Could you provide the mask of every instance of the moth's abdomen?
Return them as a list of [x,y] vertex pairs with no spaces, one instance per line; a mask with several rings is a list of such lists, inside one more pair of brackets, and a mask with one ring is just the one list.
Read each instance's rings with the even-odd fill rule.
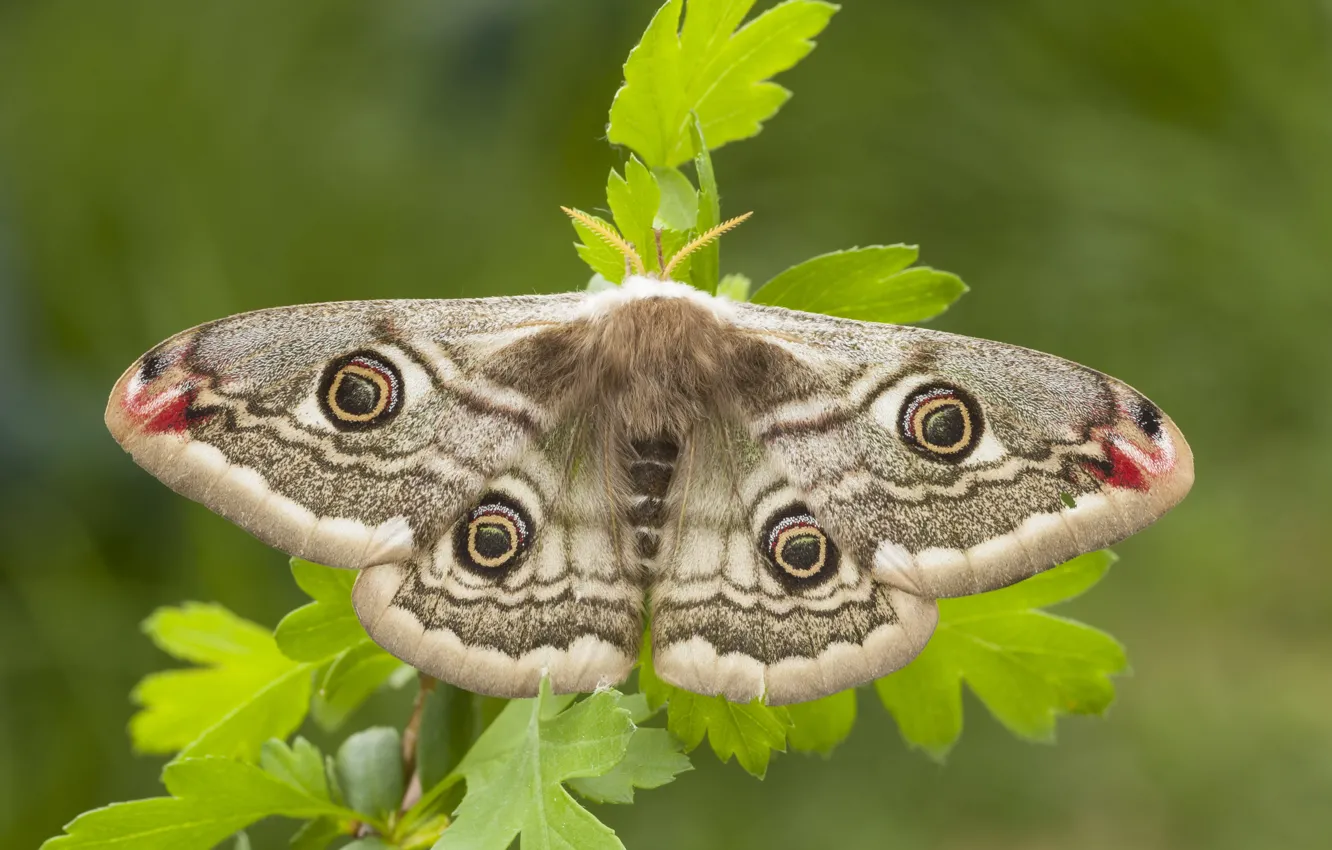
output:
[[679,451],[678,445],[669,439],[659,437],[651,440],[638,440],[631,443],[627,472],[631,486],[628,517],[633,529],[636,553],[642,564],[648,564],[654,561],[660,552],[661,530],[666,519],[667,508],[666,497],[674,472]]

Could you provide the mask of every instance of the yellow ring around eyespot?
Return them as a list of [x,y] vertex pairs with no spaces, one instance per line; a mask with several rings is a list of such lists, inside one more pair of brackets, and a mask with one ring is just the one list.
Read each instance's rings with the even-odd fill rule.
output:
[[[329,387],[327,398],[328,407],[341,420],[351,422],[369,422],[381,416],[389,403],[391,396],[391,388],[386,378],[377,371],[351,362],[339,369]],[[365,414],[354,414],[344,411],[336,401],[337,393],[344,377],[350,373],[367,379],[376,385],[379,391],[378,401],[373,410]]]
[[[814,576],[824,567],[827,557],[827,537],[818,529],[803,525],[796,525],[784,530],[778,534],[773,546],[774,557],[780,567],[790,575],[800,578],[806,578]],[[804,569],[797,568],[787,563],[782,554],[786,543],[794,536],[815,536],[819,542],[819,555],[816,561],[811,567]]]
[[[970,445],[972,437],[972,423],[970,413],[966,405],[958,399],[949,397],[928,400],[923,403],[913,412],[911,426],[913,435],[921,446],[937,454],[953,454],[964,450]],[[963,433],[957,442],[949,446],[941,446],[932,443],[924,436],[924,422],[927,415],[945,406],[954,406],[960,410],[963,418]]]
[[[467,547],[469,555],[476,564],[485,567],[494,568],[503,566],[512,559],[517,550],[518,530],[515,524],[509,519],[501,515],[487,515],[471,521],[469,525]],[[478,530],[481,525],[494,525],[503,527],[507,532],[511,547],[503,554],[496,558],[487,558],[478,552],[476,546],[476,538]]]

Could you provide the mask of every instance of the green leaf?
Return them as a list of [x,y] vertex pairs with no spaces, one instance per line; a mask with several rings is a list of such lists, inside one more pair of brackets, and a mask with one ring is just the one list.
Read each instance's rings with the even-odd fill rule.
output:
[[275,632],[276,641],[282,652],[290,658],[302,661],[321,661],[367,639],[364,630],[354,613],[349,614],[338,611],[335,606],[321,602],[313,602],[289,613],[280,621]]
[[624,66],[625,81],[616,94],[611,107],[608,137],[612,144],[626,144],[655,167],[676,164],[669,161],[675,140],[674,117],[683,109],[687,113],[680,64],[680,47],[677,31],[683,0],[669,0],[654,15],[639,42],[630,52]]
[[648,271],[660,270],[657,262],[654,223],[661,197],[661,193],[654,175],[636,158],[631,156],[625,167],[624,178],[612,168],[607,182],[607,197],[617,228],[621,235],[631,243],[643,259]]
[[316,721],[325,730],[334,730],[396,671],[402,668],[402,663],[373,643],[359,622],[351,602],[351,592],[357,574],[353,571],[336,569],[294,558],[290,562],[294,580],[315,601],[288,614],[278,625],[274,637],[283,654],[293,659],[325,665],[310,709]]
[[302,737],[297,737],[291,746],[276,738],[264,743],[260,756],[260,767],[270,774],[316,798],[331,802],[324,757],[318,748]]
[[143,753],[169,753],[179,749],[183,758],[216,755],[255,760],[264,740],[287,737],[304,719],[310,695],[312,665],[291,660],[282,654],[268,631],[217,606],[189,605],[176,609],[162,608],[145,622],[145,629],[159,646],[176,656],[213,665],[202,668],[165,671],[148,675],[136,687],[131,697],[144,708],[131,719],[130,730],[135,747]]
[[677,689],[668,702],[668,729],[683,741],[687,750],[692,751],[706,735],[716,756],[725,764],[733,755],[741,767],[755,777],[762,778],[766,773],[772,751],[785,751],[786,734],[791,722],[786,708],[765,706],[758,700],[748,704],[731,703],[721,696],[704,696]]
[[[689,131],[695,168],[699,183],[697,201],[696,234],[705,232],[720,224],[720,197],[710,153],[696,114],[690,116]],[[694,286],[708,292],[718,289],[720,240],[714,240],[694,253],[692,260],[691,280]]]
[[569,787],[592,802],[628,804],[634,802],[634,788],[650,789],[660,787],[672,781],[678,774],[693,769],[689,758],[681,752],[681,742],[667,730],[655,728],[638,728],[634,733],[623,759],[610,771],[600,776],[573,779],[568,782]]
[[66,826],[66,834],[43,843],[43,850],[194,850],[209,850],[221,841],[261,819],[275,815],[304,819],[325,818],[352,819],[357,815],[309,794],[251,764],[213,757],[175,761],[164,769],[163,780],[172,797],[148,799],[116,804],[85,813]]
[[344,794],[339,781],[336,759],[330,754],[325,757],[325,774],[328,781],[330,796],[336,804],[346,806],[346,795]]
[[311,714],[320,727],[326,730],[335,730],[376,691],[404,667],[403,663],[367,638],[336,656],[321,678],[311,706]]
[[921,321],[940,314],[968,289],[957,276],[926,267],[906,268],[916,259],[917,251],[914,246],[894,245],[852,249],[819,256],[786,270],[772,279],[753,295],[752,302],[866,321],[905,323]]
[[[669,264],[673,255],[681,249],[691,238],[689,233],[672,230],[663,230],[662,235],[662,255]],[[693,253],[678,262],[671,272],[671,279],[688,283],[692,278],[693,263],[696,258]]]
[[520,834],[523,847],[564,847],[592,850],[623,847],[614,833],[574,800],[561,783],[576,778],[601,776],[611,771],[624,757],[635,730],[628,710],[620,706],[621,695],[614,691],[599,691],[559,712],[557,708],[569,700],[552,697],[548,680],[543,679],[538,698],[512,701],[481,738],[458,769],[466,778],[469,791],[435,849],[503,850]]
[[696,114],[691,114],[689,126],[692,153],[699,186],[698,193],[698,220],[695,227],[701,232],[710,229],[720,223],[720,195],[708,144]]
[[631,693],[623,696],[620,705],[630,712],[631,720],[637,725],[644,723],[660,712],[661,706],[652,706],[646,695],[639,693]]
[[[1118,558],[1111,550],[1101,550],[1080,556],[1055,568],[1045,571],[1013,585],[983,594],[965,598],[969,605],[963,606],[960,612],[996,612],[1018,608],[1035,608],[1051,606],[1080,596],[1103,579]],[[959,600],[948,600],[947,610],[952,611],[958,607],[952,603]]]
[[736,31],[754,0],[724,2],[691,2],[682,29],[678,29],[684,0],[671,0],[659,9],[624,65],[624,83],[616,94],[610,112],[609,141],[631,147],[650,167],[675,166],[692,156],[688,127],[691,115],[695,113],[712,149],[759,133],[762,123],[775,114],[791,93],[768,79],[794,65],[814,48],[811,39],[826,26],[837,6],[816,0],[790,0],[768,10]]
[[875,686],[881,701],[893,716],[903,737],[909,745],[922,749],[935,760],[942,761],[961,735],[963,723],[963,712],[960,683],[962,678],[961,671],[951,664],[946,650],[932,639],[921,653],[904,668],[876,681]]
[[1111,677],[1128,669],[1123,647],[1109,635],[1080,623],[1046,613],[1036,608],[1068,600],[1100,581],[1115,559],[1111,552],[1093,552],[1008,588],[975,596],[939,601],[940,622],[926,649],[904,669],[875,682],[884,706],[893,714],[906,741],[941,759],[956,741],[962,730],[960,684],[964,681],[994,715],[1015,734],[1032,740],[1053,740],[1056,717],[1063,713],[1102,714],[1115,698]]
[[[612,169],[607,186],[607,196],[619,233],[631,242],[641,257],[648,273],[659,272],[663,267],[663,260],[667,260],[690,239],[688,232],[661,226],[658,222],[663,195],[654,172],[650,171],[636,158],[631,156],[625,167],[624,178]],[[690,259],[684,259],[671,273],[676,280],[689,280]],[[688,201],[681,197],[684,191],[672,177],[672,205],[676,207]],[[691,194],[692,189],[685,178],[674,169],[664,169],[663,173],[677,175]],[[683,210],[674,209],[669,213],[676,218],[683,218]],[[657,242],[659,237],[661,243],[659,252]]]
[[857,710],[855,690],[844,690],[814,701],[788,705],[787,709],[793,725],[788,734],[789,745],[795,750],[828,754],[849,735],[855,725]]
[[682,232],[688,232],[696,226],[698,214],[698,195],[688,178],[676,168],[653,168],[653,173],[660,189],[661,199],[654,224],[659,227]]
[[316,601],[290,612],[278,625],[274,636],[281,651],[290,658],[301,661],[322,661],[369,640],[354,611],[350,596],[355,577],[355,571],[335,569],[293,558],[290,566],[297,584]]
[[727,298],[733,301],[742,302],[748,300],[751,284],[750,279],[744,275],[732,273],[723,277],[716,287],[716,296]]
[[375,818],[385,819],[399,808],[404,794],[404,775],[401,738],[397,729],[385,727],[373,727],[350,736],[339,749],[336,759],[336,769],[340,787],[348,805],[357,811]]
[[[570,219],[581,242],[574,244],[578,255],[594,272],[603,278],[617,284],[622,281],[626,273],[626,260],[623,254],[605,241],[593,231],[581,222]],[[596,216],[590,217],[610,229],[616,230],[610,223]]]
[[223,756],[254,760],[263,741],[276,737],[284,738],[300,726],[307,712],[311,688],[309,667],[303,665],[286,669],[261,682],[253,690],[239,689],[232,697],[238,698],[235,707],[179,752],[181,757]]
[[345,603],[350,606],[350,596],[358,574],[356,570],[333,568],[298,558],[290,558],[289,567],[298,586],[313,600],[336,604]]
[[693,751],[706,736],[716,756],[724,763],[734,756],[743,769],[760,779],[765,775],[773,750],[785,752],[786,734],[792,724],[787,708],[765,706],[758,699],[748,704],[731,703],[721,696],[704,696],[671,686],[657,677],[651,663],[650,635],[644,639],[639,671],[639,687],[653,707],[667,705],[667,729],[683,742],[686,752]]
[[141,626],[159,648],[176,658],[198,664],[219,664],[266,651],[271,646],[272,636],[269,631],[258,625],[237,617],[222,605],[188,602],[178,608],[161,608],[148,617]]

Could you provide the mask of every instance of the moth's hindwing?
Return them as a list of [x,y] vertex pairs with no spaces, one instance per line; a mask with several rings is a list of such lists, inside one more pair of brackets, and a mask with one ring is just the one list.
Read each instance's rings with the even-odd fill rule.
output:
[[586,691],[623,681],[636,659],[642,632],[642,588],[608,494],[606,457],[588,447],[599,444],[572,422],[527,451],[513,467],[491,481],[464,514],[425,552],[405,562],[368,568],[357,578],[353,604],[370,635],[389,651],[432,676],[480,693],[516,697],[535,695],[543,672],[548,673],[556,693]]
[[922,649],[938,620],[935,602],[885,585],[849,551],[838,545],[812,511],[804,494],[772,466],[749,437],[735,430],[716,427],[699,434],[684,452],[676,476],[676,521],[666,528],[656,580],[651,590],[653,655],[656,672],[666,681],[689,690],[746,702],[761,697],[771,705],[809,700],[871,680],[903,666]]

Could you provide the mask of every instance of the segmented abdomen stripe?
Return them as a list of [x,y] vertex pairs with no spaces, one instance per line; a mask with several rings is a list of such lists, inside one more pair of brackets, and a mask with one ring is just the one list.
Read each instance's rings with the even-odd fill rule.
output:
[[631,492],[628,514],[629,521],[634,528],[636,552],[643,562],[651,561],[657,556],[661,539],[660,530],[665,521],[666,495],[673,476],[679,449],[675,443],[667,439],[658,439],[634,441],[631,445],[631,457],[628,467]]

